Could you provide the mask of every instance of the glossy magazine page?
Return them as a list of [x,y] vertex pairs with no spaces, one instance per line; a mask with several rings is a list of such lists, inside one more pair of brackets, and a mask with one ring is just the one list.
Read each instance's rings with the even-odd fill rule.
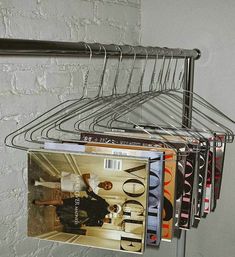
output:
[[162,202],[163,197],[164,169],[164,153],[155,151],[133,150],[128,149],[116,148],[94,146],[84,145],[84,151],[86,152],[103,154],[120,155],[128,156],[145,157],[149,158],[150,166],[149,190],[148,203],[147,233],[147,239],[146,241],[147,245],[158,246],[160,245],[162,229],[162,222],[163,200]]
[[38,150],[28,151],[28,235],[32,237],[61,242],[114,250],[137,253],[143,253],[145,244],[146,221],[147,215],[147,204],[149,172],[149,162],[147,158],[142,158],[123,156],[100,155],[88,153],[76,153],[60,151]]
[[[164,178],[163,188],[163,208],[162,231],[162,237],[157,236],[157,241],[146,240],[148,244],[151,245],[155,244],[158,245],[158,241],[161,237],[163,241],[164,240],[171,241],[173,236],[174,224],[175,198],[175,187],[177,159],[177,155],[174,149],[163,148],[131,145],[131,144],[128,145],[97,143],[88,142],[84,145],[63,143],[61,144],[48,142],[45,145],[46,148],[55,149],[60,149],[62,150],[67,149],[77,151],[92,151],[102,153],[107,153],[111,154],[119,149],[124,153],[125,151],[132,155],[140,156],[148,154],[150,153],[143,153],[146,151],[155,151],[155,155],[160,152],[164,154],[164,170],[163,174]],[[147,234],[147,236],[150,240],[151,233]],[[150,177],[150,184],[151,182],[151,175]]]

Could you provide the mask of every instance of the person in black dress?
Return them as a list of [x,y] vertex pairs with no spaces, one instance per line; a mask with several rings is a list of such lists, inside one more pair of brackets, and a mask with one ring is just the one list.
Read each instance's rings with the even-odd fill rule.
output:
[[56,200],[42,201],[35,200],[34,203],[37,205],[56,205],[56,212],[59,218],[60,218],[60,222],[64,225],[64,232],[81,234],[85,234],[84,226],[97,226],[101,227],[103,225],[106,215],[112,212],[118,212],[118,205],[110,205],[101,197],[96,194],[92,191],[87,190],[88,197],[75,197],[64,199],[60,201]]

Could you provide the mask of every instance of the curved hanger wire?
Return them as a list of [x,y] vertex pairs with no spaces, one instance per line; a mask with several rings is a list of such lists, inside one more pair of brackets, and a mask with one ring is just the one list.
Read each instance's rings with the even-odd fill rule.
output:
[[152,73],[149,87],[149,91],[152,92],[153,92],[154,88],[155,81],[156,71],[157,64],[158,58],[158,52],[156,51],[154,62]]
[[[138,122],[135,122],[134,120],[127,116],[125,116],[126,124],[129,124],[134,125],[134,126],[139,128],[139,132],[142,131],[145,135],[147,134],[148,135],[147,138],[152,139],[156,138],[166,144],[168,144],[169,139],[162,134],[159,134],[157,137],[150,132],[146,130],[138,125]],[[119,117],[121,117],[125,114],[131,113],[132,115],[137,114],[138,116],[138,112],[134,109],[130,108],[129,102],[128,104],[125,104],[123,101],[121,105],[120,104],[114,108],[114,106],[112,106],[112,112],[116,113]],[[185,141],[184,142],[183,144],[186,149],[188,148],[185,138],[181,137],[181,141]],[[100,116],[100,120],[95,123],[105,121],[105,118],[107,117]],[[166,134],[170,135],[171,133],[163,128],[162,129],[162,131],[165,131],[165,135]],[[124,129],[125,131],[125,127],[119,127],[119,129]],[[96,131],[93,126],[92,129],[97,132],[99,132],[99,130]],[[174,136],[176,135],[175,131],[174,134],[171,135]],[[162,127],[160,126],[158,124],[159,129]],[[157,125],[153,121],[153,124]],[[122,112],[125,110],[125,113]],[[139,134],[138,137],[141,137]],[[122,108],[122,109],[120,108],[121,106]]]
[[[62,120],[61,120],[54,125],[53,127],[49,128],[48,132],[55,128],[62,132],[68,133],[72,133],[74,134],[78,132],[64,129],[60,126],[64,123],[77,116],[78,116],[78,113],[75,113]],[[79,121],[75,122],[74,127],[77,131],[80,131],[80,128],[81,124],[89,120],[90,118],[95,116],[98,112],[97,110],[94,112],[92,112],[84,118],[83,119],[79,119]],[[136,53],[134,47],[132,49],[134,53],[134,56],[130,74],[127,86],[127,90],[125,91],[129,91],[129,88],[133,73],[134,66],[136,58]],[[100,102],[101,106],[100,105],[99,111],[104,110],[106,106],[109,106],[109,109],[112,102],[108,101],[107,100],[106,102],[107,98],[102,102]],[[122,99],[129,98],[128,94],[125,98],[119,98]],[[116,97],[115,99],[111,99],[115,101],[116,101]],[[119,68],[121,66],[118,66],[118,70]],[[104,106],[101,104],[105,104]],[[48,134],[47,132],[47,136],[48,138]],[[121,60],[121,59],[122,58],[118,59]],[[119,72],[115,73],[118,74],[118,73]]]
[[133,72],[135,67],[136,57],[136,52],[134,47],[132,46],[129,47],[132,49],[133,55],[133,59],[131,69],[129,76],[127,85],[126,90],[126,92],[124,93],[128,94],[130,89],[131,81],[132,83]]
[[171,65],[173,58],[173,53],[171,53],[171,56],[168,60],[167,68],[165,74],[162,88],[163,88],[164,91],[167,91],[168,90],[167,86],[169,82],[170,78],[171,69]]
[[[25,124],[25,125],[11,133],[5,138],[4,142],[6,146],[16,148],[22,150],[26,150],[29,148],[28,147],[15,142],[15,139],[23,135],[24,137],[25,142],[36,143],[41,144],[42,142],[33,139],[31,134],[32,130],[38,131],[37,130],[37,128],[42,128],[44,123],[47,125],[49,121],[54,122],[57,118],[58,117],[65,112],[69,112],[69,110],[78,104],[84,103],[85,104],[87,103],[86,98],[84,98],[85,93],[86,95],[87,82],[89,73],[89,69],[92,57],[92,53],[91,49],[87,43],[84,43],[85,47],[89,49],[90,54],[88,70],[85,75],[85,79],[83,83],[83,88],[81,97],[77,99],[70,99],[60,103],[47,111],[40,115],[36,118]],[[30,134],[30,136],[27,135]]]
[[98,85],[97,97],[102,97],[103,95],[103,88],[104,80],[107,64],[107,52],[105,46],[102,44],[98,44],[100,45],[100,49],[101,47],[104,51],[104,55],[103,64],[100,80],[99,87]]
[[148,59],[148,52],[146,48],[145,50],[145,61],[143,69],[141,76],[140,82],[139,84],[138,91],[136,92],[141,93],[143,90],[143,84],[146,68],[146,67]]
[[116,47],[118,49],[120,53],[117,66],[115,77],[112,90],[112,95],[117,95],[117,86],[120,70],[120,63],[121,65],[123,55],[121,47],[120,48],[117,44]]
[[[208,102],[203,98],[195,93],[186,91],[182,87],[185,82],[185,60],[180,70],[178,58],[174,57],[173,52],[170,57],[163,55],[162,61],[156,82],[155,82],[158,58],[160,57],[157,50],[150,80],[148,91],[143,92],[143,86],[148,58],[148,49],[144,47],[145,53],[145,61],[141,75],[140,82],[136,93],[131,93],[130,91],[137,56],[135,47],[129,45],[133,54],[133,58],[125,92],[121,94],[118,94],[117,86],[123,54],[121,47],[115,46],[120,52],[111,95],[104,96],[104,83],[108,60],[107,50],[104,45],[99,44],[100,50],[103,54],[103,62],[102,71],[100,76],[97,94],[95,98],[88,98],[88,81],[90,66],[93,56],[92,50],[89,44],[84,43],[85,47],[89,53],[89,64],[84,76],[82,87],[82,95],[80,98],[67,100],[55,106],[24,126],[9,134],[5,139],[5,144],[10,147],[25,150],[29,149],[27,145],[43,144],[45,140],[60,140],[60,134],[67,133],[79,138],[79,132],[84,131],[85,125],[92,131],[104,129],[111,130],[115,127],[133,129],[133,125],[150,136],[151,132],[142,127],[134,120],[130,117],[140,118],[147,123],[150,121],[146,117],[138,113],[140,106],[144,114],[147,110],[153,119],[150,123],[161,130],[164,133],[174,135],[181,135],[183,130],[179,127],[181,122],[180,105],[182,102],[182,96],[187,93],[192,96],[199,107],[193,107],[192,111],[195,114],[192,116],[193,126],[192,130],[186,130],[187,133],[196,138],[204,136],[204,132],[211,134],[211,136],[213,132],[226,133],[227,142],[232,142],[234,138],[233,132],[223,124],[200,110],[200,105],[218,116],[234,124],[234,121]],[[159,125],[157,121],[161,120],[156,111],[152,110],[157,106],[154,102],[162,105],[158,110],[165,114],[168,119],[164,124]],[[18,137],[25,139],[24,144],[18,144]],[[204,123],[205,121],[216,127],[219,131],[214,131],[211,126]],[[202,129],[197,129],[199,124]],[[184,60],[187,59],[185,54]],[[72,123],[73,129],[70,128]]]
[[85,43],[85,45],[89,50],[89,61],[87,71],[85,73],[83,85],[83,90],[82,99],[83,97],[87,98],[88,96],[88,80],[90,69],[92,58],[93,55],[92,50],[89,44],[87,43]]

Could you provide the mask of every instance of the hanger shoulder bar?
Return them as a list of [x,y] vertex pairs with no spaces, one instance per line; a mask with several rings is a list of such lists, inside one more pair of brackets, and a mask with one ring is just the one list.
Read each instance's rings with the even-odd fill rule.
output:
[[32,56],[69,56],[73,57],[86,56],[90,56],[88,45],[91,49],[93,57],[104,56],[105,49],[107,56],[111,57],[120,56],[120,51],[122,51],[122,57],[132,57],[135,53],[137,58],[146,58],[146,54],[148,54],[148,58],[155,58],[157,53],[158,58],[164,57],[184,58],[189,57],[196,59],[200,58],[200,51],[197,49],[191,49],[193,50],[186,49],[158,47],[133,46],[127,45],[104,44],[96,43],[74,42],[52,41],[31,40],[25,39],[12,39],[0,38],[0,55],[9,55]]

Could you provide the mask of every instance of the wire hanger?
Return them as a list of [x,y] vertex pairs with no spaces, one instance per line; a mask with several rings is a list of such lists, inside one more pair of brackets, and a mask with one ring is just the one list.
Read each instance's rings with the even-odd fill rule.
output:
[[[142,125],[135,122],[129,118],[125,121],[128,115],[132,114],[134,118],[140,118],[138,112],[138,108],[142,108],[142,112],[148,112],[156,122],[150,122],[144,117],[146,125],[155,126],[161,134],[176,135],[182,136],[182,132],[180,116],[177,112],[180,110],[179,104],[185,91],[182,92],[182,86],[184,82],[184,65],[178,72],[178,58],[174,58],[173,53],[167,58],[163,55],[161,64],[157,79],[156,78],[156,69],[159,58],[157,50],[155,54],[155,58],[148,90],[143,92],[144,79],[148,57],[149,48],[144,48],[145,54],[145,61],[141,75],[139,84],[136,92],[132,93],[130,91],[137,55],[134,46],[129,46],[133,54],[133,58],[127,84],[126,89],[124,94],[118,94],[118,81],[123,54],[122,50],[120,46],[116,46],[119,52],[118,62],[111,95],[104,96],[104,80],[108,62],[106,46],[99,44],[99,51],[103,53],[103,64],[97,94],[95,98],[89,98],[87,95],[87,83],[89,75],[89,68],[93,55],[91,48],[88,44],[84,43],[90,54],[88,69],[85,74],[83,83],[82,96],[78,99],[73,99],[65,101],[57,105],[16,131],[8,135],[5,140],[5,145],[24,150],[28,150],[28,146],[20,145],[15,143],[17,138],[23,136],[26,143],[32,144],[43,144],[45,140],[50,140],[61,141],[61,134],[71,137],[79,138],[79,133],[86,130],[86,126],[91,131],[105,129],[109,130],[126,128],[134,131],[133,127],[137,127],[143,132],[153,136],[153,132],[148,132]],[[204,124],[205,120],[216,125],[220,131],[226,133],[228,142],[232,142],[234,137],[232,131],[220,123],[211,118],[204,113],[200,113],[199,109],[194,107],[193,112],[198,116],[191,119],[196,123],[202,125],[202,132],[213,134],[214,130]],[[202,98],[194,93],[189,93],[196,96],[194,101],[213,112],[219,116],[233,123],[235,122]],[[191,130],[186,132],[193,138],[204,137],[199,131],[196,124]],[[157,107],[154,103],[161,104],[161,108],[158,106],[158,111],[164,112],[166,118],[168,116],[168,122],[161,119],[157,113],[152,114],[152,109]],[[159,120],[164,122],[160,125],[158,124]],[[172,115],[165,111],[170,111]]]
[[[165,61],[163,61],[163,64],[161,69],[159,73],[160,74],[157,82],[160,86],[160,88],[165,90],[162,90],[165,96],[173,96],[174,92],[170,94],[169,94],[168,90],[174,90],[176,89],[174,85],[175,85],[174,78],[175,80],[175,72],[177,64],[177,62],[175,62],[174,73],[172,78],[171,88],[166,88],[166,83],[169,82],[170,72],[170,62],[172,61],[173,57],[174,56],[169,60],[167,70],[165,74],[164,85],[164,87],[162,83],[162,82],[164,66]],[[215,125],[220,129],[227,134],[227,142],[232,142],[234,136],[231,130],[225,127],[224,125],[220,124],[208,116],[201,112],[200,111],[199,109],[193,108],[193,112],[194,111],[206,120],[209,121]],[[195,118],[194,117],[194,121],[197,121],[199,125],[200,124],[204,126],[203,128],[202,126],[202,131],[206,132],[212,135],[214,135],[214,131],[207,126],[202,122]],[[169,103],[174,104],[176,104],[168,100],[168,103],[165,102],[165,108],[166,108],[172,112],[173,112],[174,108],[174,107],[179,108],[179,106],[171,106],[172,109],[169,108]],[[161,99],[162,95],[160,95],[156,98],[151,98],[155,100],[155,101]],[[180,115],[175,112],[173,113],[180,118],[182,117]],[[215,110],[212,105],[209,105],[210,109]],[[221,113],[218,114],[221,115],[227,119],[227,116],[225,116]],[[198,131],[195,126],[194,131],[195,130],[198,134]],[[181,98],[179,102],[179,99],[178,102],[182,103],[182,99]],[[180,85],[184,84],[182,82],[178,84]],[[177,92],[180,88],[177,87]],[[181,79],[182,78],[184,77],[180,75]],[[170,129],[173,126],[169,126]],[[203,135],[200,136],[204,137]],[[181,124],[180,121],[179,124]],[[206,107],[208,106],[207,104]],[[174,128],[177,129],[179,128]]]
[[[101,116],[104,121],[104,114],[108,115],[107,114],[107,110],[105,114],[105,112],[100,114],[99,114],[99,118],[98,115],[96,117],[95,121],[93,121],[93,127],[92,125],[91,127],[92,123],[90,124],[89,129],[89,130],[93,130],[94,132],[94,126],[98,124],[98,121]],[[166,78],[168,75],[168,79],[169,81],[170,67],[170,60],[167,68],[167,72],[166,72],[164,81],[167,81]],[[129,101],[126,105],[127,106],[129,107],[127,110],[128,112],[132,111],[130,109],[130,104]],[[145,63],[142,76],[141,75],[142,79],[145,71],[146,63],[146,62]],[[140,104],[139,98],[138,101],[136,101],[134,100],[134,103]],[[101,124],[101,127],[106,128],[108,127],[106,126],[102,126]],[[111,111],[112,113],[112,110],[109,110],[108,116]],[[114,110],[117,112],[114,114],[117,114],[118,110]],[[165,62],[163,60],[163,67]],[[125,104],[124,106],[123,104],[122,109],[123,107],[125,108]],[[161,72],[163,69],[164,68],[161,68]],[[156,69],[153,69],[153,73],[155,70]],[[163,77],[161,74],[161,78]],[[120,102],[118,105],[120,106]],[[153,79],[153,74],[152,77]],[[133,102],[133,99],[131,99],[132,100]],[[147,61],[147,58],[146,59]],[[156,64],[156,61],[155,62]],[[174,70],[175,72],[175,69]],[[123,110],[122,111],[123,113]],[[168,133],[169,135],[169,132]],[[174,133],[175,135],[175,132]]]
[[[20,145],[15,143],[15,139],[23,135],[26,143],[27,142],[39,144],[43,144],[43,142],[33,138],[31,131],[37,131],[37,128],[43,128],[44,125],[54,121],[60,117],[61,116],[67,115],[72,109],[78,105],[82,105],[81,106],[89,104],[90,101],[91,103],[91,99],[87,98],[86,89],[87,91],[87,84],[89,73],[89,69],[92,58],[92,51],[90,45],[84,42],[85,46],[85,47],[89,49],[89,62],[88,69],[85,75],[83,86],[82,95],[79,99],[70,99],[58,104],[54,107],[45,112],[41,115],[28,123],[22,127],[11,133],[5,138],[5,145],[11,147],[23,150],[28,150],[29,146]],[[29,139],[28,138],[27,134],[30,134]]]
[[[125,93],[124,95],[122,94],[117,95],[117,94],[113,95],[114,98],[111,101],[102,95],[99,97],[103,99],[103,104],[99,105],[97,109],[93,109],[90,113],[85,113],[84,118],[80,119],[74,123],[74,127],[76,131],[62,129],[62,125],[72,118],[77,118],[77,114],[73,115],[72,117],[68,117],[68,119],[64,120],[58,124],[57,123],[57,128],[61,131],[68,133],[78,134],[79,131],[84,131],[79,127],[82,127],[82,124],[95,117],[98,117],[98,114],[103,115],[102,111],[106,112],[106,109],[110,110],[110,106],[116,104],[118,104],[123,101],[127,101],[129,99],[133,98],[136,94],[131,93],[127,94]],[[127,92],[130,90],[130,86],[133,74],[133,72],[135,65],[136,57],[136,53],[134,47],[132,47],[133,55],[133,59],[131,67],[131,70],[128,79],[127,86],[125,92]],[[122,51],[120,51],[120,55],[118,64],[116,72],[115,83],[117,82],[119,75],[120,63],[122,60]],[[115,88],[115,84],[113,88]]]
[[[77,110],[73,113],[65,118],[60,120],[55,123],[53,128],[54,128],[62,132],[78,135],[78,131],[83,131],[83,130],[79,128],[83,123],[87,121],[92,117],[96,115],[100,111],[108,107],[118,100],[131,97],[130,96],[129,94],[122,95],[124,94],[117,95],[119,94],[113,94],[110,96],[103,96],[103,94],[102,90],[100,90],[101,94],[98,95],[98,102],[97,102],[93,105],[91,109],[87,110],[78,110],[80,111],[78,114]],[[75,131],[71,128],[69,129],[64,129],[63,130],[62,125],[66,125],[67,122],[73,120],[71,119],[75,119],[75,123],[74,123],[73,127],[77,130]],[[121,60],[122,62],[122,51],[120,51],[120,55],[117,68],[116,75],[114,83],[117,83]],[[134,57],[132,67],[133,70],[134,68],[135,58],[136,54],[134,54]],[[76,121],[76,118],[77,120],[79,114],[83,114],[84,118],[79,117],[79,120]],[[131,75],[128,80],[128,87],[129,87],[131,79]],[[103,66],[103,69],[102,74],[104,74],[104,70],[105,66]],[[113,89],[117,86],[114,84]],[[130,75],[131,74],[134,74],[133,73],[132,69]],[[113,93],[116,90],[112,90]]]
[[[134,106],[132,103],[128,102],[124,104],[121,105],[122,106],[122,110],[121,111],[116,109],[115,111],[116,111],[115,115],[116,115],[123,116],[123,114],[126,110],[127,113],[133,111],[133,107],[131,110],[130,106],[131,104],[135,108],[142,104],[140,100],[142,99],[137,99],[138,101],[131,99],[134,104]],[[172,57],[168,63],[167,71],[166,71],[164,79],[165,83],[168,82],[169,82],[170,72],[170,62],[171,62],[173,58]],[[158,78],[158,80],[161,84],[161,81],[163,77],[162,72],[164,69],[165,62],[164,60],[162,66],[160,70],[160,74]],[[153,83],[153,79],[155,75],[156,62],[156,58],[155,61],[153,71],[151,78],[150,87],[152,88]],[[96,122],[94,122],[93,129],[94,131],[94,126],[98,124],[98,120],[96,117]],[[110,122],[111,121],[107,122],[111,125],[114,120],[114,117],[112,117],[112,121]],[[104,115],[103,112],[100,116],[104,119]],[[176,66],[175,64],[174,71],[174,78],[175,76],[175,72]],[[122,121],[122,123],[128,124],[128,122]],[[143,72],[145,72],[145,70],[146,64],[145,64]],[[106,126],[102,126],[100,127],[107,128]],[[167,89],[166,86],[164,86],[165,90]],[[120,115],[119,111],[120,112],[122,112],[122,115]],[[120,129],[122,129],[122,127],[117,127]],[[159,80],[159,77],[161,77],[161,80]],[[108,111],[111,112],[112,112],[112,110]],[[168,134],[170,133],[167,130]],[[175,131],[174,134],[176,134]],[[157,59],[157,54],[156,57]],[[143,78],[143,73],[142,76]],[[119,105],[120,106],[120,102]],[[147,58],[146,59],[147,61]],[[176,63],[177,65],[177,62]]]

